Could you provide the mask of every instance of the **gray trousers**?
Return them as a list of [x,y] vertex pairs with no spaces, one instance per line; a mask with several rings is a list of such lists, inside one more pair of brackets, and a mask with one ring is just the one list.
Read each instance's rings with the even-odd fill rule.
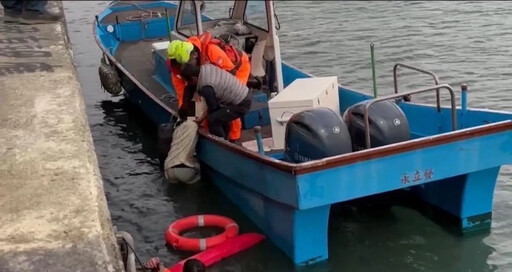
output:
[[191,184],[195,183],[200,180],[200,171],[194,168],[184,167],[172,167],[165,170],[165,176],[167,180],[171,183],[176,184],[174,183],[182,182],[187,184]]

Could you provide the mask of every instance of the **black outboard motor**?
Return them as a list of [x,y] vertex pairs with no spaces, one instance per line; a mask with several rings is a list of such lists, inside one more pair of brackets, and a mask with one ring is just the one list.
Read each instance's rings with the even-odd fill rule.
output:
[[351,152],[352,150],[350,135],[345,124],[339,115],[331,109],[323,107],[307,110],[294,114],[287,123],[285,134],[285,142],[284,161],[297,163],[319,159]]
[[[369,115],[370,132],[371,148],[409,140],[410,138],[410,131],[408,122],[405,115],[396,103],[389,101],[380,101],[370,106],[368,117]],[[369,100],[355,104],[346,110],[343,117],[348,127],[350,133],[354,152],[355,151],[366,149],[366,143],[364,119],[364,108]]]

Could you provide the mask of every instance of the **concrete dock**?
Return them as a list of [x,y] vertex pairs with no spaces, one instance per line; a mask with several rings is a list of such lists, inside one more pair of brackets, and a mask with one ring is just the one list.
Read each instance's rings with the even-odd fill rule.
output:
[[[0,13],[0,272],[15,271],[124,271],[117,246],[107,205],[79,82],[68,43],[65,22],[37,25],[3,24],[3,9]],[[52,3],[62,10],[58,2]]]

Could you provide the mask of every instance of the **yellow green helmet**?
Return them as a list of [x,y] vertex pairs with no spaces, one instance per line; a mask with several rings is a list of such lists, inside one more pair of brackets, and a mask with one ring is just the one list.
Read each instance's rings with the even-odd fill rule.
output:
[[170,42],[167,49],[167,55],[169,59],[175,59],[176,57],[176,49],[182,42],[178,40],[173,40],[175,41]]
[[194,45],[190,42],[181,42],[180,44],[175,47],[175,53],[174,57],[178,63],[183,64],[187,63],[188,62],[190,58],[190,54],[194,48]]

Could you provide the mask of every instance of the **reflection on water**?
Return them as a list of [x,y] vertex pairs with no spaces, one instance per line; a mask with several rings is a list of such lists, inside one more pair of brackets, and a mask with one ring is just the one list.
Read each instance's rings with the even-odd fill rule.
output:
[[[489,3],[435,2],[359,2],[279,1],[276,8],[281,24],[280,36],[284,60],[319,76],[336,74],[342,84],[370,93],[371,87],[371,75],[368,44],[375,41],[376,49],[379,93],[392,93],[391,69],[395,62],[401,61],[435,71],[442,81],[456,86],[465,81],[470,87],[469,105],[508,110],[512,110],[508,90],[512,84],[510,52],[512,3],[504,2]],[[75,59],[77,65],[106,194],[113,222],[119,229],[128,231],[134,236],[137,253],[144,259],[158,255],[168,266],[187,256],[165,246],[164,231],[172,221],[192,214],[211,213],[227,215],[239,222],[242,232],[258,231],[254,225],[210,183],[204,182],[189,186],[171,186],[167,184],[158,168],[155,149],[155,129],[139,110],[131,106],[125,99],[113,98],[101,91],[97,71],[100,55],[91,33],[91,19],[109,3],[101,1],[65,1],[64,5]],[[333,206],[329,226],[329,261],[300,270],[320,272],[337,271],[512,271],[512,231],[510,214],[512,194],[511,167],[503,167],[495,195],[493,226],[490,234],[479,234],[469,237],[456,235],[436,224],[415,204],[399,194]],[[291,262],[269,242],[264,243],[221,262],[208,271],[295,271]],[[400,76],[403,90],[422,84],[432,84],[425,76]],[[209,2],[206,10],[215,9],[219,5]],[[433,95],[416,98],[433,102]],[[219,8],[213,15],[222,14]]]

